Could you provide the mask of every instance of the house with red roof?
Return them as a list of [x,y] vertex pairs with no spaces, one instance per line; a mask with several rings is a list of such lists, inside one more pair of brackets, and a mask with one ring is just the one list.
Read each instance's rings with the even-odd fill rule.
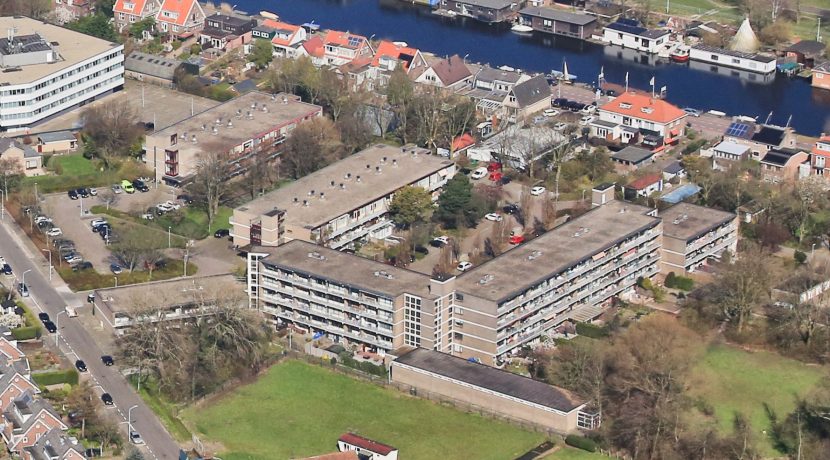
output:
[[156,16],[157,29],[161,32],[171,36],[179,36],[185,38],[190,36],[201,30],[204,26],[206,15],[204,10],[197,0],[163,0],[159,10]]
[[308,55],[316,66],[328,65],[338,67],[357,59],[367,58],[371,59],[374,52],[367,38],[363,36],[345,32],[331,30],[321,35],[316,35],[305,42],[302,48],[303,54]]
[[275,56],[292,58],[296,57],[302,44],[307,38],[307,32],[303,27],[283,22],[270,19],[266,19],[258,26],[254,28],[253,33],[254,37],[266,39],[270,40],[273,46]]
[[632,92],[625,92],[613,100],[599,107],[599,117],[590,126],[592,136],[602,138],[609,142],[616,142],[626,144],[638,143],[642,140],[643,146],[655,151],[661,151],[665,145],[675,144],[684,133],[686,112],[663,100],[646,95]]
[[27,392],[13,401],[3,412],[3,418],[2,437],[9,451],[20,456],[25,448],[33,446],[42,437],[54,429],[65,431],[69,428],[46,400],[34,398],[31,393]]
[[396,68],[401,67],[407,74],[411,74],[424,71],[429,66],[427,61],[418,49],[410,47],[403,43],[399,42],[392,42],[384,40],[380,42],[372,60],[371,66],[377,74],[376,77],[381,81],[381,85],[385,84],[388,77]]
[[113,16],[116,29],[120,32],[126,32],[131,24],[138,22],[148,17],[155,16],[158,12],[160,8],[160,4],[158,0],[117,0],[113,7]]
[[663,178],[661,173],[654,173],[642,177],[631,182],[623,187],[623,195],[626,200],[632,200],[638,197],[647,197],[663,190]]
[[380,443],[358,435],[353,433],[347,433],[338,438],[338,448],[340,452],[352,451],[356,451],[359,457],[371,460],[397,460],[398,456],[398,449],[391,446]]

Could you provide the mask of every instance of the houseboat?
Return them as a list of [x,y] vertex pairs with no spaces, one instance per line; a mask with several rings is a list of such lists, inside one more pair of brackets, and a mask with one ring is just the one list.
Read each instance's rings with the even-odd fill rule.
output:
[[573,13],[551,8],[531,6],[523,9],[519,11],[520,23],[524,26],[530,26],[532,30],[540,32],[576,38],[584,40],[588,39],[594,33],[598,26],[596,17],[584,14]]
[[699,44],[693,46],[690,50],[690,59],[693,61],[699,61],[720,66],[724,66],[755,73],[766,74],[775,72],[776,68],[776,58],[772,56],[761,54],[736,51]]
[[525,2],[510,0],[441,0],[440,6],[436,13],[448,16],[459,16],[468,17],[488,24],[514,21],[518,17],[518,12]]

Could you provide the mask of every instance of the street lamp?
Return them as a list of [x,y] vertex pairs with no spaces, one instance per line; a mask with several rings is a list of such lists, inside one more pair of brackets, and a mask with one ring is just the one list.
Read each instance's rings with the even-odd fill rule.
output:
[[0,189],[0,220],[4,220],[5,208],[5,191]]
[[24,285],[22,286],[26,286],[25,279],[25,277],[27,273],[32,271],[33,270],[29,269],[25,271],[24,271],[21,278],[21,283]]
[[816,243],[813,243],[812,246],[811,252],[811,256],[815,255],[814,254],[814,252],[816,245]]
[[52,280],[52,273],[53,269],[52,260],[52,252],[47,249],[40,249],[44,252],[47,252],[49,256],[49,277],[50,283]]
[[170,226],[168,226],[168,248],[172,247],[171,246],[171,231],[172,227]]
[[66,311],[64,310],[59,312],[56,316],[56,327],[55,344],[56,348],[58,345],[58,341],[60,333],[60,316],[62,315],[66,315]]
[[115,286],[117,289],[118,285],[118,280],[117,276],[114,276],[115,284],[114,288]]
[[128,429],[130,433],[133,431],[132,424],[132,419],[131,414],[132,410],[138,407],[138,405],[132,405],[128,410],[128,419],[127,421],[128,425]]

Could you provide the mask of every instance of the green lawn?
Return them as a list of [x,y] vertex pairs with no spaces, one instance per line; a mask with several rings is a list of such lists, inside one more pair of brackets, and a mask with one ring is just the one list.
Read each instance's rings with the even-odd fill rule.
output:
[[[144,401],[153,411],[176,440],[182,442],[191,441],[191,434],[181,421],[177,416],[177,410],[176,406],[168,401],[160,395],[154,383],[143,378],[140,395]],[[130,375],[129,381],[135,390],[137,387],[137,374]]]
[[73,154],[69,155],[57,155],[52,157],[48,166],[58,174],[69,176],[74,176],[90,174],[95,174],[97,171],[96,166],[94,162],[85,158],[82,154]]
[[566,446],[560,449],[548,456],[544,457],[544,460],[595,460],[606,459],[610,458],[601,454],[588,452],[583,450],[569,447]]
[[516,458],[545,440],[542,434],[524,431],[511,425],[462,412],[392,390],[385,389],[299,361],[287,361],[274,366],[254,384],[242,387],[229,396],[198,409],[188,409],[181,414],[185,422],[206,440],[221,442],[227,451],[220,455],[225,460],[281,459],[315,455],[335,451],[338,437],[349,430],[398,448],[402,459],[489,459],[500,460]]
[[[714,409],[716,421],[723,430],[731,430],[735,412],[741,412],[749,419],[759,440],[764,440],[763,430],[769,430],[770,424],[765,408],[766,403],[781,419],[794,409],[796,396],[803,395],[813,387],[827,372],[826,368],[811,366],[768,352],[759,352],[751,353],[729,346],[717,345],[711,347],[695,369],[690,383],[691,393],[709,403]],[[776,455],[770,442],[761,441],[758,446],[762,454]]]
[[83,187],[107,187],[114,183],[119,182],[123,179],[132,179],[141,176],[150,174],[144,165],[136,161],[130,160],[124,160],[117,169],[100,170],[98,163],[83,158],[82,154],[71,154],[73,155],[53,156],[49,162],[56,167],[49,167],[55,174],[30,177],[24,178],[23,183],[28,184],[37,183],[38,190],[42,193],[60,192]]
[[[107,272],[108,267],[95,267],[105,272],[103,275],[95,270],[84,270],[75,272],[69,267],[65,266],[56,268],[57,272],[73,291],[84,291],[101,288],[114,287],[116,275]],[[165,268],[153,270],[151,277],[149,271],[137,269],[131,273],[125,269],[118,277],[118,286],[164,280],[179,277],[184,274],[183,260],[168,259]],[[197,274],[198,268],[194,263],[188,261],[188,276]]]
[[[211,235],[216,230],[222,228],[230,228],[229,220],[234,210],[221,205],[214,223],[209,228],[207,214],[203,209],[190,206],[183,207],[181,210],[168,213],[162,216],[156,216],[155,219],[149,221],[113,208],[108,209],[104,206],[98,205],[92,207],[91,211],[96,214],[105,214],[133,224],[149,227],[153,231],[162,231],[165,235],[169,226],[173,235],[180,235],[188,239],[203,239]],[[185,241],[181,239],[181,248]],[[179,244],[174,241],[173,246]]]

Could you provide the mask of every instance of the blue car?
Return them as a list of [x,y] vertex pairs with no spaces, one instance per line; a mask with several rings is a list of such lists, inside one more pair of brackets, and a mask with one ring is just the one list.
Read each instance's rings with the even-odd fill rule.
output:
[[122,273],[122,267],[120,267],[120,265],[114,263],[110,265],[110,270],[111,270],[113,274],[117,275]]

